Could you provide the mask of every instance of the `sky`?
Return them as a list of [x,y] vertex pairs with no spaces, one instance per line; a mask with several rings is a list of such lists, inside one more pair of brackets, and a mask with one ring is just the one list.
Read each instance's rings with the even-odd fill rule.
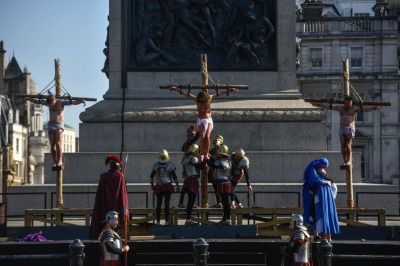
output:
[[[96,98],[100,102],[108,88],[108,79],[102,71],[105,58],[103,51],[105,47],[106,33],[108,22],[109,0],[0,0],[0,40],[3,40],[7,58],[11,60],[13,53],[22,71],[26,67],[31,74],[31,78],[37,83],[39,92],[47,86],[54,78],[55,71],[54,66],[54,59],[59,58],[61,67],[61,85],[74,97],[85,97]],[[79,132],[79,115],[84,109],[83,105],[67,106],[65,112],[65,123],[75,128],[78,136]],[[47,108],[43,107],[44,113],[43,120],[47,121],[49,117]],[[86,108],[91,106],[95,102],[87,102]]]

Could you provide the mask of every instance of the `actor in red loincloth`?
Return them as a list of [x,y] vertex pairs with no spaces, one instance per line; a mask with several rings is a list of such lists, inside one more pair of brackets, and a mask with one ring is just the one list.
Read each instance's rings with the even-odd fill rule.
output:
[[[108,212],[113,210],[119,212],[121,215],[121,220],[125,222],[125,208],[129,210],[126,186],[124,175],[120,171],[122,163],[120,159],[110,154],[105,160],[105,164],[109,165],[110,169],[101,175],[96,194],[96,196],[90,228],[89,235],[90,238],[97,238],[104,227],[101,223]],[[126,218],[129,219],[129,213]]]

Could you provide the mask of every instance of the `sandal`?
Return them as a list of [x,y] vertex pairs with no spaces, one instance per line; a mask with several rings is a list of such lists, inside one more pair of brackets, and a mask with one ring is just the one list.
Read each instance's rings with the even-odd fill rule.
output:
[[243,209],[243,206],[240,202],[237,206],[238,209]]

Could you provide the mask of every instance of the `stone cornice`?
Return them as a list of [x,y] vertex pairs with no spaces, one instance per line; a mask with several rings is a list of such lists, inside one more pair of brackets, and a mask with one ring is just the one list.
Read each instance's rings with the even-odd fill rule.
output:
[[[214,121],[225,122],[317,122],[325,121],[325,112],[318,110],[297,110],[293,111],[289,110],[273,110],[255,111],[249,110],[241,111],[234,111],[229,110],[225,111],[212,111],[212,117]],[[128,111],[124,113],[124,122],[194,122],[197,118],[197,111],[159,111],[139,110],[137,111]],[[89,112],[88,110],[80,114],[80,120],[85,123],[112,123],[121,122],[122,117],[120,112],[109,113],[93,112]]]

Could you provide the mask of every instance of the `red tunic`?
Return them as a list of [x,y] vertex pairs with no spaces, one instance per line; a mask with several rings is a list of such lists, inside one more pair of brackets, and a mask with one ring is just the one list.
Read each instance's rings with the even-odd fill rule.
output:
[[100,261],[100,266],[122,266],[123,264],[121,260],[108,260],[104,261],[103,258]]
[[[100,234],[105,225],[100,222],[105,221],[106,215],[109,211],[115,211],[119,213],[119,219],[122,226],[125,220],[125,206],[127,210],[129,210],[127,192],[126,188],[126,184],[124,176],[121,172],[111,172],[111,171],[102,174],[98,185],[91,223],[90,227],[89,236],[91,238],[97,238]],[[129,215],[128,213],[127,219],[129,219]]]
[[174,192],[174,188],[172,184],[170,183],[162,185],[160,185],[156,184],[154,192],[156,194],[161,193],[159,192],[170,191],[172,193]]
[[187,191],[189,191],[195,194],[198,194],[199,190],[199,184],[198,180],[199,176],[191,176],[186,178],[185,178],[182,190]]
[[217,191],[215,192],[219,195],[224,194],[233,194],[234,192],[233,187],[231,182],[226,180],[216,179],[215,182],[217,186]]

